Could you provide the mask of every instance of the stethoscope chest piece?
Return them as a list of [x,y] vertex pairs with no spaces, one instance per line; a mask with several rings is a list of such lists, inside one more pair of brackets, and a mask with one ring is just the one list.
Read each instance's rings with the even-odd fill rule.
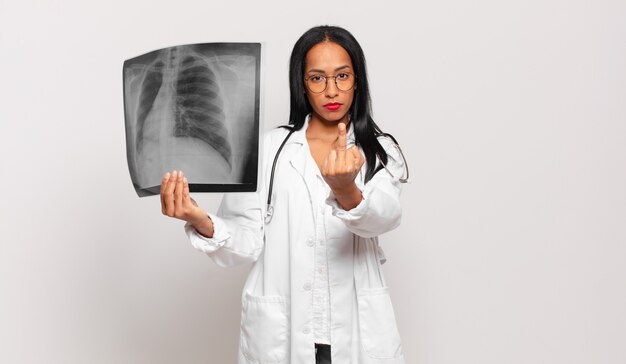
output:
[[269,224],[272,218],[273,214],[273,206],[269,205],[267,207],[266,213],[264,219],[265,224]]

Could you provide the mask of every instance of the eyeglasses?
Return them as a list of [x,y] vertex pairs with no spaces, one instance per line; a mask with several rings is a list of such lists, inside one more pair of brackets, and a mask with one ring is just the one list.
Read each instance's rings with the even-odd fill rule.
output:
[[356,77],[351,73],[347,72],[343,72],[334,76],[318,75],[313,75],[305,78],[305,82],[307,87],[309,91],[316,94],[321,93],[325,91],[327,87],[327,81],[329,78],[333,78],[335,82],[337,88],[341,91],[347,91],[351,90],[354,86]]

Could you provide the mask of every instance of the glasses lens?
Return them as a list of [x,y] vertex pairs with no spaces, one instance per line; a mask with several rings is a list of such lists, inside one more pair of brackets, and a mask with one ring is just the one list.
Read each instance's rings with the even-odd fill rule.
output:
[[341,73],[336,76],[336,82],[338,89],[342,90],[343,91],[347,91],[353,88],[354,84],[354,79],[355,79],[353,75],[349,73]]
[[326,87],[326,78],[323,76],[319,75],[315,75],[310,77],[306,79],[308,89],[312,92],[315,93],[320,93],[324,91]]

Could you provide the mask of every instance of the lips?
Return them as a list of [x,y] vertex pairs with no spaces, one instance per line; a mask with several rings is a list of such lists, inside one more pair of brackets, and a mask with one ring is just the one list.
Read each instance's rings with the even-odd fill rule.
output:
[[338,110],[341,106],[343,104],[339,103],[329,103],[324,105],[325,108],[330,111],[334,111]]

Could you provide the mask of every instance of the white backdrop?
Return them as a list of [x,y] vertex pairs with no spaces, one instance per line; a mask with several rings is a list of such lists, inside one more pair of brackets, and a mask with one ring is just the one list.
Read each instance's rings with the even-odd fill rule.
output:
[[[360,41],[368,59],[375,120],[399,139],[410,164],[413,183],[403,189],[403,225],[381,238],[388,260],[385,267],[408,363],[430,364],[575,363],[626,363],[626,65],[626,3],[620,0],[438,1],[406,3],[349,1],[320,2],[154,1],[1,1],[0,6],[0,133],[1,137],[0,354],[1,363],[234,363],[237,347],[241,290],[248,266],[222,270],[188,244],[180,222],[161,216],[158,197],[137,198],[131,184],[126,163],[122,91],[122,62],[139,54],[171,45],[217,41],[256,41],[264,43],[263,119],[266,129],[286,122],[288,114],[288,56],[296,39],[312,25],[335,24],[348,28]],[[195,196],[206,209],[216,210],[221,195],[199,194]]]

